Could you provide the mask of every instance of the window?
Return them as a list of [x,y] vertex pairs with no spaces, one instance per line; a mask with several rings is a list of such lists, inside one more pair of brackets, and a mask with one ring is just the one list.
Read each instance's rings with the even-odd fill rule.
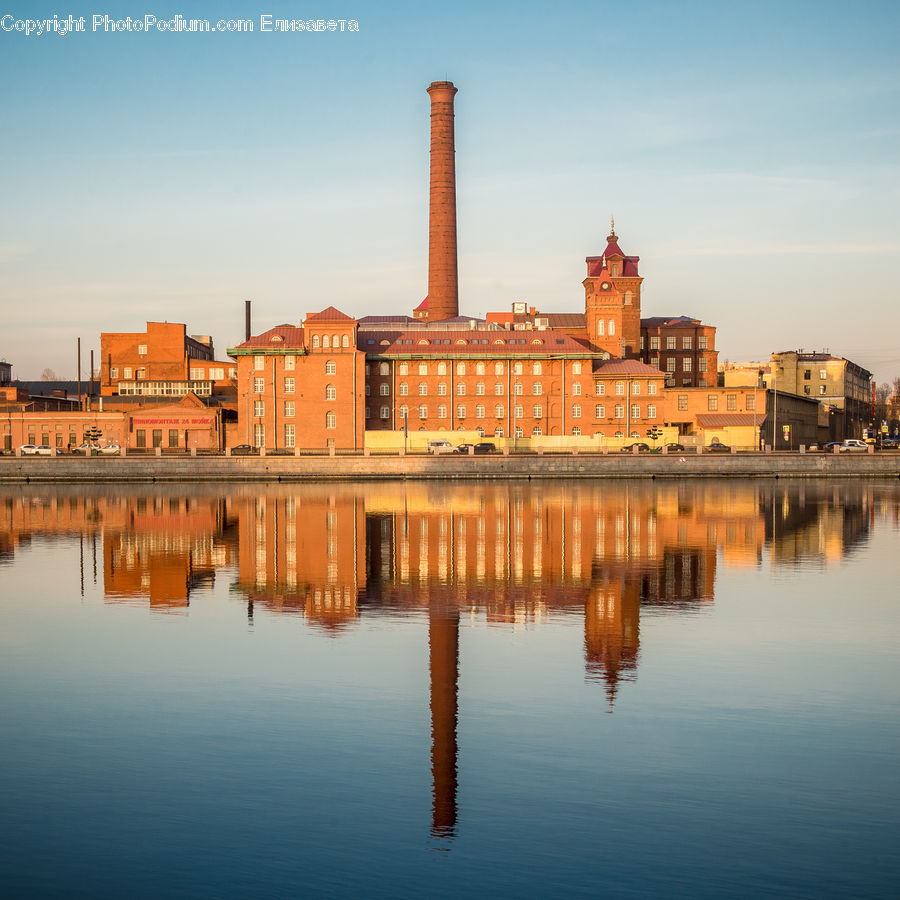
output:
[[427,363],[418,363],[418,374],[421,376],[427,375]]
[[615,393],[618,397],[624,395],[625,391],[625,385],[623,381],[617,381],[615,384]]
[[146,344],[138,344],[137,351],[139,356],[146,356],[148,351]]
[[805,370],[804,373],[804,377],[803,375],[804,380],[810,380],[811,378],[811,370]]
[[466,416],[466,408],[462,405],[458,405],[456,409],[456,417],[459,419],[464,419]]
[[154,448],[158,447],[162,447],[162,429],[153,429],[152,434],[152,442]]
[[691,372],[692,368],[692,361],[690,357],[684,357],[682,360],[682,364],[683,372]]
[[504,393],[504,385],[500,382],[496,382],[494,388],[494,392],[495,396],[502,396]]
[[688,409],[688,395],[684,394],[678,394],[677,405],[678,410],[684,411]]
[[726,410],[733,411],[737,409],[737,398],[735,394],[728,394],[726,397]]
[[284,393],[295,393],[295,381],[294,377],[286,377],[284,380]]
[[716,411],[718,407],[717,408],[717,403],[718,399],[717,395],[708,395],[708,411]]
[[614,417],[617,419],[624,419],[624,405],[620,404],[616,404],[614,410]]
[[417,388],[417,392],[419,396],[427,396],[427,382],[419,382]]
[[332,411],[327,411],[325,418],[325,426],[327,430],[336,429],[336,414]]
[[657,395],[657,386],[656,382],[648,382],[647,386],[649,395]]
[[390,365],[386,362],[381,362],[379,365],[379,375],[386,376],[390,374]]
[[577,375],[581,374],[582,370],[582,363],[577,361],[572,363],[572,371],[571,369],[573,375]]
[[[192,380],[204,380],[204,370],[200,368],[191,367],[189,371],[189,378]],[[138,370],[139,373],[142,370]]]
[[652,404],[648,404],[647,411],[647,419],[656,419],[656,406]]
[[631,384],[631,391],[632,395],[639,395],[641,391],[640,390],[640,386],[641,388],[640,382],[633,381]]
[[141,380],[146,378],[146,368],[139,368],[135,370],[135,379]]
[[581,406],[578,404],[573,404],[571,412],[572,418],[581,418]]
[[632,419],[636,419],[640,418],[640,407],[634,403],[630,408],[630,414]]
[[692,336],[682,336],[682,350],[688,350],[692,349]]
[[325,366],[325,375],[331,375],[336,374],[336,364],[334,360],[327,360]]
[[131,379],[132,375],[132,369],[129,367],[124,367],[123,372],[123,376],[126,380]]
[[819,376],[820,380],[825,380],[827,377],[827,370],[823,369],[819,369]]
[[523,393],[523,386],[521,382],[516,382],[514,385],[514,394],[517,396],[521,396]]
[[495,375],[500,375],[504,374],[504,366],[503,362],[496,362],[494,367],[494,371]]
[[446,405],[438,405],[437,410],[437,416],[439,419],[443,419],[447,418],[447,409]]
[[708,337],[704,335],[700,335],[698,338],[698,349],[704,350],[708,349]]
[[542,362],[538,361],[532,362],[532,375],[542,375]]
[[265,357],[262,355],[254,355],[253,360],[253,368],[258,371],[265,369]]
[[[476,375],[484,375],[486,370],[484,362],[480,362],[476,364]],[[459,370],[459,365],[457,371],[458,374],[462,374]]]
[[543,415],[542,406],[538,405],[534,405],[532,408],[532,417],[538,419],[542,418]]
[[827,392],[827,386],[823,384],[824,385],[820,385],[819,392],[820,390],[820,395],[825,395]]
[[295,405],[294,401],[284,401],[284,416],[287,418],[291,418],[295,416]]
[[390,384],[386,382],[380,384],[379,389],[379,395],[385,397],[390,395]]
[[657,335],[654,336],[650,336],[649,341],[649,350],[660,350],[660,337]]
[[572,396],[580,396],[582,392],[582,387],[580,383],[574,383],[572,386]]
[[708,359],[705,357],[701,357],[698,361],[698,368],[701,373],[707,372],[708,366]]
[[171,448],[177,448],[179,443],[179,431],[176,429],[168,429],[168,446]]
[[745,397],[745,409],[749,411],[755,410],[755,400],[756,398],[754,394],[750,394]]
[[403,375],[407,375],[409,372],[409,366],[407,362],[401,362],[399,365],[398,374]]
[[512,373],[515,375],[523,375],[523,365],[521,361],[518,361],[512,364]]
[[[465,363],[460,361],[456,366],[456,375],[465,375],[466,371],[466,367]],[[483,365],[479,363],[479,366],[483,369]]]
[[404,382],[400,382],[398,391],[400,396],[408,396],[408,383]]
[[109,374],[110,379],[118,379],[118,367],[110,367]]
[[595,418],[601,419],[606,417],[605,406],[601,404],[595,405]]
[[296,362],[296,357],[292,356],[286,356],[284,359],[284,370],[294,370]]
[[631,291],[626,291],[624,295],[624,305],[632,305],[632,296],[633,296]]
[[322,335],[322,348],[330,348],[331,344],[330,343],[330,335]]
[[349,348],[349,335],[345,334],[341,338],[341,348]]
[[595,395],[602,396],[606,394],[605,387],[605,383],[601,382],[595,382]]
[[[388,406],[384,405],[380,409],[380,418],[384,420],[388,419],[390,415],[390,410]],[[402,410],[406,410],[406,407],[401,407]]]
[[264,401],[260,400],[254,400],[254,417],[264,417],[265,413],[265,406]]
[[320,346],[320,339],[318,335],[312,335],[312,345],[313,349],[318,349]]
[[478,419],[483,419],[485,416],[485,407],[482,405],[477,405],[475,409],[475,417]]
[[218,367],[213,367],[208,369],[207,378],[211,380],[224,380],[224,368]]
[[466,385],[463,381],[456,384],[456,394],[459,396],[466,396]]
[[539,381],[532,384],[532,395],[536,396],[540,396],[542,393],[542,385]]
[[504,415],[504,406],[501,404],[496,404],[494,410],[494,414],[496,418],[502,418]]
[[608,336],[615,336],[615,320],[608,320]]
[[442,361],[437,364],[437,375],[447,375],[447,367],[446,363]]
[[521,426],[516,426],[514,430],[515,437],[518,438],[524,437],[524,431]]
[[676,359],[673,357],[666,359],[666,371],[671,373],[675,373],[676,363]]
[[650,358],[650,364],[655,368],[660,369],[660,360],[659,356],[655,356]]
[[676,349],[676,336],[666,336],[666,350],[672,350]]
[[540,426],[535,426],[533,429],[532,434],[533,436],[538,437],[542,436],[542,430]]
[[523,418],[524,414],[523,406],[519,405],[516,405],[513,412],[514,418],[519,419]]
[[501,426],[497,426],[494,433],[496,437],[503,437],[504,435],[504,430]]
[[327,384],[325,390],[325,399],[333,401],[337,399],[336,394],[336,387],[332,384]]
[[440,382],[437,387],[437,394],[440,396],[447,396],[447,386],[446,382]]
[[602,337],[605,333],[605,325],[604,320],[600,319],[597,323],[597,335]]
[[581,431],[580,427],[576,426],[574,426],[572,430],[572,435],[575,436],[579,436],[581,435]]
[[261,423],[256,423],[254,426],[254,446],[258,448],[265,446],[265,426]]
[[422,420],[427,419],[428,415],[427,410],[427,406],[423,405],[420,405],[417,410],[419,419]]
[[485,395],[485,386],[483,382],[478,382],[476,385],[476,395],[481,396]]
[[409,414],[409,408],[405,405],[401,405],[398,410],[398,414],[401,420],[403,419],[407,419]]

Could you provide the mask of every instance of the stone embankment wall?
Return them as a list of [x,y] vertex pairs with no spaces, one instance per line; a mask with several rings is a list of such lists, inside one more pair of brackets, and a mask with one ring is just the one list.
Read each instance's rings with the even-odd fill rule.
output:
[[750,454],[683,456],[634,455],[454,456],[360,456],[244,457],[192,456],[62,457],[0,457],[0,483],[33,482],[224,481],[332,479],[354,480],[411,478],[422,479],[612,478],[737,477],[900,477],[900,453],[872,454]]

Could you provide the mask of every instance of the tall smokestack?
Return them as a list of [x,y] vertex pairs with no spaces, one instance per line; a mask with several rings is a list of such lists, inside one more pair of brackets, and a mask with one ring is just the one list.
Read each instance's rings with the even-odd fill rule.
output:
[[430,170],[428,310],[428,321],[451,318],[459,315],[458,292],[455,169],[454,111],[453,106],[457,88],[449,81],[432,82],[427,91],[431,98],[431,147]]
[[251,301],[246,299],[245,304],[245,341],[249,341],[251,337]]

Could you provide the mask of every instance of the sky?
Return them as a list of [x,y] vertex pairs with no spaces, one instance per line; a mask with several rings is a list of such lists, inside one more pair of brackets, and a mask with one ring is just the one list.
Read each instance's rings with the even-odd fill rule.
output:
[[[212,334],[219,360],[244,337],[244,300],[251,299],[254,333],[333,305],[350,315],[409,314],[427,293],[429,82],[448,79],[456,84],[460,313],[479,317],[522,299],[546,312],[583,311],[584,258],[602,253],[612,214],[623,252],[641,257],[643,316],[690,315],[716,326],[720,362],[759,360],[785,349],[826,350],[864,366],[882,383],[900,375],[900,5],[895,2],[676,2],[420,3],[321,0],[317,3],[132,3],[51,7],[13,2],[0,9],[0,300],[0,358],[13,363],[13,377],[36,380],[47,367],[63,379],[76,377],[76,339],[81,337],[83,375],[104,331],[142,331],[147,320],[185,322],[191,334]],[[251,20],[253,33],[93,32],[94,16]],[[260,31],[263,16],[357,20],[359,30],[281,33]],[[54,16],[85,16],[86,33],[25,35],[15,22]]]

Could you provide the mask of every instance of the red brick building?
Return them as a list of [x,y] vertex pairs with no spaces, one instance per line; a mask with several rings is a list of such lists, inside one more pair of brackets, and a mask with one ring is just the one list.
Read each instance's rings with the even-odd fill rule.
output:
[[655,317],[640,319],[640,358],[646,363],[664,371],[667,387],[716,387],[718,378],[718,352],[715,346],[716,328],[702,324],[700,320],[685,316],[673,317]]

